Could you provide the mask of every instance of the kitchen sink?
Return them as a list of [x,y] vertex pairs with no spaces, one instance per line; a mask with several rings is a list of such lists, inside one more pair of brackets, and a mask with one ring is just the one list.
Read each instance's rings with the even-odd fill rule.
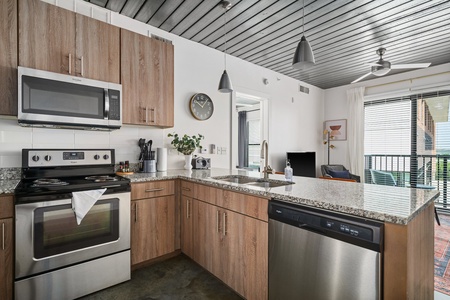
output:
[[294,182],[283,181],[279,180],[264,179],[253,177],[238,175],[230,175],[228,176],[212,177],[212,179],[223,181],[231,183],[243,184],[244,185],[260,187],[269,188],[282,186],[294,184]]
[[213,179],[221,181],[225,181],[227,182],[241,184],[245,184],[259,180],[260,178],[251,177],[247,176],[237,175],[229,175],[231,176],[227,176],[213,177],[211,178]]

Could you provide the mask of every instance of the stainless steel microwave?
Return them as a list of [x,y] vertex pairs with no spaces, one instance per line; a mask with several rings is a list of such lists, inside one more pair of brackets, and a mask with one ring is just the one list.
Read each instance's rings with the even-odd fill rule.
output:
[[18,67],[18,121],[21,126],[81,129],[96,130],[110,130],[119,129],[122,124],[122,88],[120,84],[106,82],[22,67]]

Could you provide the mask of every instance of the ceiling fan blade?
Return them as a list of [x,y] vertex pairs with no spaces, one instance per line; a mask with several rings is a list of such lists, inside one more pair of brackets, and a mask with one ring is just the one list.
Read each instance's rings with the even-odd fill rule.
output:
[[350,83],[355,83],[359,81],[372,74],[372,72],[370,72],[360,77],[352,82]]
[[391,65],[391,69],[401,69],[418,68],[426,68],[430,66],[432,64],[430,63],[419,63],[415,64],[401,64]]
[[381,64],[375,63],[365,63],[365,65],[372,66],[383,66]]

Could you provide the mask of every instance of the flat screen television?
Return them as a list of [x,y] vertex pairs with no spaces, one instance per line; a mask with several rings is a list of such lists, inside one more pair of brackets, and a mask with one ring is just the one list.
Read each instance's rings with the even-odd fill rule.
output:
[[298,151],[298,152],[292,151],[294,152],[287,152],[287,159],[289,159],[293,170],[293,175],[296,176],[312,177],[315,178],[316,176],[316,152],[302,152]]

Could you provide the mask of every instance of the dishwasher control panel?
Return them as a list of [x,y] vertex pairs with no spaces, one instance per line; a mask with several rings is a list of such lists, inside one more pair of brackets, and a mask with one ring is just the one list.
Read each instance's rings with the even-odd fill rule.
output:
[[294,226],[321,234],[351,242],[357,240],[363,243],[368,243],[373,244],[377,250],[382,242],[383,223],[375,221],[313,208],[297,205],[282,203],[272,200],[269,206],[269,218]]

